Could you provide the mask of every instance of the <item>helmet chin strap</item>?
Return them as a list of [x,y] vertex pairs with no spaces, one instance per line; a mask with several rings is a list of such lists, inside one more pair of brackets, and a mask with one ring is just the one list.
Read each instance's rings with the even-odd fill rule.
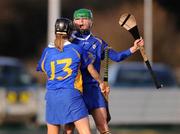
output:
[[77,28],[77,31],[81,33],[82,34],[89,34],[91,31],[92,24],[91,27],[90,25],[88,29],[83,29]]
[[79,29],[78,32],[80,32],[82,34],[89,34],[90,33],[90,29],[87,29],[83,30]]

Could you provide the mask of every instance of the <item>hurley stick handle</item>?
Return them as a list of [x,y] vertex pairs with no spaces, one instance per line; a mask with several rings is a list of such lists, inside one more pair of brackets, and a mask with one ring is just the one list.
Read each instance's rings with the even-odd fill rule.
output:
[[[109,59],[109,55],[108,57],[109,53],[109,49],[107,46],[105,50],[104,64],[104,80],[105,84],[108,84],[108,71]],[[108,95],[103,94],[106,101],[108,101],[109,97],[108,99]]]
[[145,61],[148,61],[147,55],[146,55],[144,47],[140,47],[139,49],[145,63]]
[[[108,45],[105,50],[104,61],[104,80],[105,84],[108,84],[108,72],[109,58],[109,50]],[[103,95],[107,105],[106,107],[107,115],[107,119],[106,119],[108,123],[111,119],[111,115],[110,114],[108,100],[109,102],[109,96],[103,93]]]
[[158,89],[162,87],[161,83],[160,85],[155,74],[153,70],[152,69],[151,65],[145,52],[145,50],[143,46],[139,48],[140,52],[147,67],[151,75],[155,85],[157,89]]
[[160,85],[155,74],[154,71],[153,71],[150,63],[145,52],[145,51],[144,47],[140,47],[139,49],[145,63],[151,75],[155,85],[157,89],[161,88],[162,87],[161,83]]
[[108,71],[109,59],[108,54],[109,56],[109,51],[108,46],[105,50],[105,54],[104,63],[104,81],[107,82],[108,82]]

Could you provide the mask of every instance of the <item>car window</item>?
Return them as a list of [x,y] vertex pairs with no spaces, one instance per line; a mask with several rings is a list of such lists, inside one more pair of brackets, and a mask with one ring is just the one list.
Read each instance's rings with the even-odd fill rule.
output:
[[22,67],[18,66],[0,66],[0,86],[6,87],[17,86],[15,87],[24,86],[30,86],[28,85],[32,84],[32,77],[28,74],[26,72]]
[[[119,69],[114,83],[113,86],[117,87],[121,86],[119,87],[153,87],[154,85],[154,83],[150,74],[146,69]],[[174,79],[172,74],[167,70],[156,70],[154,71],[156,75],[159,82],[165,86],[163,87],[171,87],[176,85],[175,79]]]

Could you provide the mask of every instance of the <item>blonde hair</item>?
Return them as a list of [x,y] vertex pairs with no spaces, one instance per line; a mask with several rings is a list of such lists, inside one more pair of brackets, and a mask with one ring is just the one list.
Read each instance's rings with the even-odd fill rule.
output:
[[68,36],[65,34],[56,33],[55,36],[56,36],[54,41],[55,47],[61,51],[63,51],[64,42],[67,40],[68,40]]

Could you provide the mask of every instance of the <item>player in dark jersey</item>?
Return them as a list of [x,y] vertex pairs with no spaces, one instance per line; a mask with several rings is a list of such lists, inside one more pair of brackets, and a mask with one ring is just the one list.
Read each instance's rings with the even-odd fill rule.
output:
[[[105,50],[108,46],[108,44],[103,40],[94,36],[90,31],[92,27],[93,21],[93,16],[91,10],[85,9],[79,9],[74,12],[74,23],[77,29],[78,30],[71,35],[74,39],[74,43],[76,43],[83,47],[84,50],[90,53],[95,59],[95,60],[93,64],[97,71],[100,72],[101,60],[105,59],[104,58],[104,54]],[[110,133],[107,120],[107,113],[106,108],[107,104],[102,94],[99,90],[98,84],[96,80],[90,75],[86,68],[82,68],[84,69],[81,69],[82,74],[84,83],[83,84],[83,97],[87,106],[88,110],[93,117],[93,118],[98,129],[101,134],[110,134]],[[125,59],[137,51],[139,47],[144,45],[143,39],[139,39],[135,41],[133,46],[128,49],[124,51],[118,52],[112,49],[109,49],[109,58],[114,61],[119,62]],[[70,128],[69,126],[68,134],[72,133],[73,126],[71,126]]]
[[69,19],[63,18],[59,18],[61,19],[57,19],[55,26],[55,32],[56,38],[54,43],[56,47],[49,47],[45,48],[42,54],[41,58],[38,63],[37,70],[46,73],[47,77],[47,82],[46,87],[47,89],[45,98],[46,100],[46,119],[48,131],[48,134],[59,134],[60,126],[66,124],[74,122],[77,129],[80,134],[91,134],[88,119],[88,111],[86,107],[80,91],[82,90],[82,79],[80,71],[80,68],[87,68],[92,76],[99,82],[99,85],[103,91],[110,87],[108,87],[105,85],[100,76],[94,68],[92,64],[93,59],[89,57],[87,53],[79,46],[70,42],[69,39],[72,29],[72,23]]

